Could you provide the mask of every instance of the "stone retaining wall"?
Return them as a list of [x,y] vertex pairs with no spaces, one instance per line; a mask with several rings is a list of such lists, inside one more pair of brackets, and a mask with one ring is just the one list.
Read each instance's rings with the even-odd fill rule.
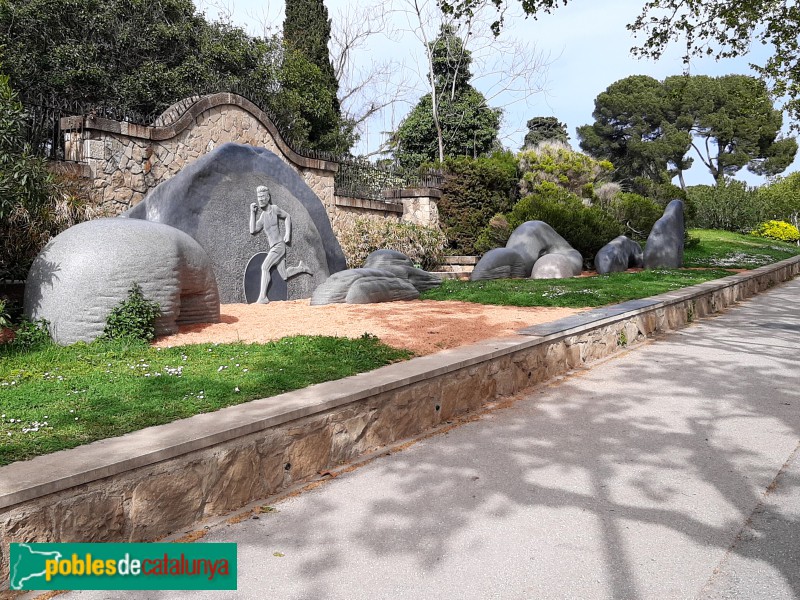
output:
[[608,307],[523,330],[518,338],[489,341],[395,364],[368,373],[253,402],[0,468],[0,586],[7,585],[8,544],[12,542],[59,541],[148,541],[188,528],[205,518],[226,513],[387,445],[409,438],[499,398],[510,396],[568,371],[610,355],[629,344],[661,332],[677,329],[800,274],[800,256],[768,267],[651,298]]

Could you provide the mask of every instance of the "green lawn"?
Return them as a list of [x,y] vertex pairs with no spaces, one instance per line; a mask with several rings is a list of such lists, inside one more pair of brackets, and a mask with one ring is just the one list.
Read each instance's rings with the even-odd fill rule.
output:
[[729,271],[714,269],[698,270],[655,270],[636,273],[617,273],[592,277],[553,280],[507,279],[473,282],[446,279],[440,287],[423,293],[421,298],[432,300],[455,300],[486,304],[517,306],[581,307],[594,307],[646,297],[730,275]]
[[751,236],[716,230],[690,230],[690,235],[700,241],[693,247],[685,250],[684,266],[703,270],[657,270],[634,273],[621,273],[587,278],[548,280],[513,279],[471,282],[446,279],[441,287],[426,292],[420,297],[432,300],[457,300],[485,304],[519,306],[594,307],[646,297],[730,275],[726,269],[750,269],[769,264],[800,254],[798,246]]
[[28,352],[20,352],[0,345],[0,465],[114,436],[206,412],[370,370],[411,356],[411,352],[390,348],[371,336],[356,340],[327,337],[290,337],[266,344],[206,344],[160,349],[141,344],[104,343],[82,344],[66,347],[50,345]]
[[700,240],[698,245],[686,249],[684,258],[685,266],[690,267],[714,267],[744,269],[752,269],[783,260],[800,254],[800,247],[794,245],[747,235],[717,230],[694,230],[689,232],[691,236]]

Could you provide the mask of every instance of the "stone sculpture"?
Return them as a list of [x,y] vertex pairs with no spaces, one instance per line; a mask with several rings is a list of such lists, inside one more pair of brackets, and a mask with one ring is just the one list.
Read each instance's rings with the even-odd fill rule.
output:
[[554,254],[563,256],[566,260],[558,262],[563,266],[559,271],[564,278],[578,275],[582,272],[583,259],[580,253],[571,247],[568,242],[547,224],[541,221],[528,221],[517,227],[511,235],[505,248],[492,250],[484,255],[475,267],[470,277],[472,281],[511,277],[512,278],[525,278],[531,276],[535,264],[542,256]]
[[420,292],[440,285],[441,281],[435,276],[413,266],[413,262],[402,253],[391,250],[377,250],[368,256],[362,268],[345,270],[333,275],[322,285],[317,288],[311,298],[311,305],[319,305],[339,303],[359,304],[418,299]]
[[363,266],[364,268],[373,268],[388,271],[399,277],[406,279],[420,292],[437,287],[441,285],[441,280],[437,277],[421,269],[415,267],[413,261],[401,252],[385,249],[373,251],[366,259]]
[[575,276],[575,269],[569,257],[563,254],[545,254],[538,259],[534,265],[530,277],[533,279],[554,279],[569,278]]
[[[143,219],[168,224],[190,234],[210,255],[222,302],[245,302],[243,280],[246,267],[253,256],[262,252],[269,253],[273,246],[267,236],[251,235],[247,227],[242,225],[242,216],[252,211],[253,190],[260,186],[268,186],[271,204],[291,217],[291,245],[286,246],[284,259],[288,265],[303,265],[308,270],[287,281],[285,296],[273,282],[280,276],[279,269],[272,269],[266,297],[273,300],[307,298],[331,274],[346,268],[346,262],[323,204],[302,177],[275,154],[266,149],[239,144],[227,143],[194,161],[173,177],[154,188],[141,203],[123,215],[133,219]],[[276,224],[279,231],[285,224],[285,219]],[[275,249],[273,257],[281,252]]]
[[220,312],[219,295],[209,256],[191,236],[170,226],[141,220],[112,218],[90,221],[74,226],[52,239],[34,261],[27,280],[24,302],[24,315],[30,319],[46,319],[50,324],[50,333],[57,343],[65,345],[81,341],[90,342],[101,335],[108,315],[113,308],[126,298],[133,284],[138,283],[145,297],[160,304],[161,315],[155,322],[156,336],[176,333],[180,324],[219,322]]
[[632,268],[641,268],[643,265],[643,252],[640,244],[623,235],[615,238],[610,242],[601,248],[596,255],[594,261],[595,269],[598,274],[605,274],[615,272],[623,272],[627,269]]
[[683,264],[684,236],[684,206],[682,200],[672,200],[667,206],[662,217],[655,223],[647,240],[644,252],[644,265],[645,269],[666,268],[680,268]]
[[[270,203],[271,195],[267,186],[262,185],[256,188],[258,202],[250,205],[250,216],[249,227],[251,236],[263,231],[269,243],[269,248],[261,267],[260,291],[256,303],[268,303],[267,291],[269,287],[272,269],[277,268],[279,274],[284,282],[301,273],[311,273],[302,261],[295,267],[286,267],[286,251],[292,235],[291,218],[287,212]],[[284,220],[284,235],[280,237],[279,219]]]

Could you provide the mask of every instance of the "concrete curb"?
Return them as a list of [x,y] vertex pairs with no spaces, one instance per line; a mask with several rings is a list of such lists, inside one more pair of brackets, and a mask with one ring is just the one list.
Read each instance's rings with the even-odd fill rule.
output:
[[800,256],[765,267],[650,298],[614,305],[520,331],[520,338],[491,340],[392,365],[370,372],[151,428],[0,468],[0,582],[4,581],[8,543],[15,541],[143,541],[156,539],[208,517],[226,513],[389,444],[416,435],[500,397],[509,396],[572,369],[607,356],[634,341],[683,326],[800,274]]

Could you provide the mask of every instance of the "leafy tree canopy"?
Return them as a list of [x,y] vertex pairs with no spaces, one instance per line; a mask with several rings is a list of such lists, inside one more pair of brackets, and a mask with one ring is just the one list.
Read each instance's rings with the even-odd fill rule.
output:
[[735,174],[744,167],[758,175],[775,175],[786,169],[793,160],[797,150],[797,142],[792,138],[779,138],[782,122],[782,113],[774,108],[764,83],[753,77],[741,75],[728,75],[720,77],[696,76],[673,76],[661,82],[646,76],[632,76],[614,83],[595,99],[594,124],[578,127],[581,148],[593,156],[610,159],[617,168],[616,179],[631,182],[643,177],[662,185],[678,174],[683,188],[683,172],[692,166],[691,151],[706,166],[715,181]]
[[[686,50],[684,60],[687,64],[691,56],[712,56],[718,59],[745,55],[753,43],[772,47],[773,53],[763,65],[753,65],[765,81],[770,83],[774,94],[787,100],[785,107],[796,121],[800,118],[800,87],[796,83],[800,78],[800,46],[797,35],[800,25],[800,7],[791,0],[747,0],[725,1],[693,0],[645,0],[639,14],[627,27],[633,32],[644,35],[644,41],[632,50],[635,55],[659,59],[671,42],[683,40]],[[567,4],[569,0],[519,0],[523,10],[529,15],[548,13]],[[463,15],[474,10],[482,0],[444,0],[443,11]],[[500,32],[501,18],[492,25],[495,32]],[[494,4],[500,9],[506,0],[494,0]]]
[[[295,145],[313,145],[309,138],[313,118],[324,118],[329,114],[332,101],[328,83],[320,69],[297,52],[286,48],[278,36],[263,39],[251,37],[244,30],[227,23],[208,23],[189,0],[3,0],[0,4],[0,45],[4,64],[12,84],[24,99],[41,97],[112,107],[122,113],[149,114],[159,112],[179,100],[198,93],[243,88],[253,91],[259,104],[272,111],[289,132]],[[314,140],[322,150],[324,145],[330,140]],[[303,86],[291,87],[292,81],[301,81]]]

